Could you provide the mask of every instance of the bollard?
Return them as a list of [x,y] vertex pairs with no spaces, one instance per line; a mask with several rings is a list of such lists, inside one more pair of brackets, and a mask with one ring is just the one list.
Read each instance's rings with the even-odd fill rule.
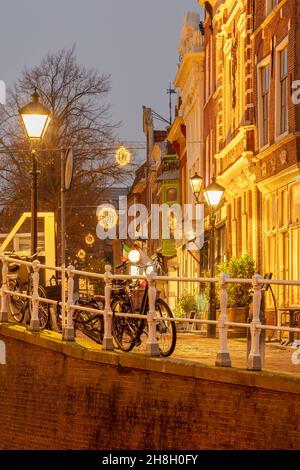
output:
[[111,298],[111,289],[112,291],[111,283],[111,279],[112,275],[111,270],[112,269],[110,265],[106,265],[105,268],[104,281],[105,279],[105,297],[104,320],[104,333],[102,350],[114,350],[114,347],[112,333],[112,321]]
[[40,331],[39,308],[39,299],[38,301],[39,293],[39,275],[40,263],[38,260],[34,260],[32,266],[33,266],[33,270],[32,279],[33,283],[32,304],[32,309],[29,329],[33,332],[38,332]]
[[253,316],[250,328],[251,338],[251,346],[250,353],[247,360],[247,370],[256,370],[258,371],[262,369],[262,360],[260,348],[260,336],[261,330],[256,327],[261,325],[260,317],[261,299],[261,293],[262,285],[258,281],[264,278],[257,274],[253,276],[253,287],[254,291],[253,298]]
[[217,326],[219,334],[220,348],[219,352],[218,352],[215,364],[217,366],[227,367],[231,367],[231,361],[230,354],[228,348],[228,327],[223,324],[228,320],[227,315],[227,303],[228,299],[227,286],[227,280],[230,276],[228,274],[222,273],[219,279],[220,289],[220,314]]
[[146,354],[150,356],[159,356],[160,352],[158,343],[156,335],[156,320],[155,322],[156,314],[155,306],[156,298],[156,292],[155,279],[156,273],[153,272],[147,275],[148,289],[149,308],[147,313],[148,333],[148,339],[146,349]]
[[1,297],[1,303],[0,318],[0,322],[8,322],[8,294],[4,291],[8,289],[8,268],[6,260],[4,256],[1,256],[2,266],[2,276]]
[[63,329],[62,334],[62,339],[66,341],[75,341],[74,325],[73,318],[74,309],[71,307],[74,303],[74,266],[70,266],[67,268],[68,278],[68,296],[66,308],[67,316],[66,321],[66,325]]

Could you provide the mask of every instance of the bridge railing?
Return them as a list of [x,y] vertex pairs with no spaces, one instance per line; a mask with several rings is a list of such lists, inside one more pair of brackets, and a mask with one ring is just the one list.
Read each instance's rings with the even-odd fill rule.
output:
[[[164,318],[168,321],[198,324],[216,325],[219,333],[219,350],[215,361],[216,366],[231,367],[231,361],[230,352],[228,346],[228,327],[237,328],[246,328],[250,330],[251,340],[250,352],[247,358],[247,370],[261,370],[264,361],[262,349],[260,343],[260,337],[262,330],[270,330],[300,333],[300,328],[287,326],[269,325],[262,324],[260,318],[263,285],[285,285],[300,287],[300,280],[285,280],[265,279],[257,273],[250,279],[230,278],[225,272],[215,278],[160,276],[153,272],[146,275],[138,275],[112,274],[111,266],[107,265],[103,274],[77,270],[72,266],[65,268],[43,265],[37,260],[30,262],[2,255],[2,276],[0,322],[8,322],[9,318],[8,298],[15,293],[9,289],[9,274],[8,263],[14,263],[31,267],[33,272],[32,277],[33,287],[31,295],[18,292],[18,297],[28,299],[32,302],[32,314],[29,328],[35,332],[39,332],[40,326],[38,312],[40,303],[57,305],[57,301],[39,296],[39,288],[40,270],[45,269],[63,273],[62,279],[67,275],[67,290],[62,282],[62,295],[60,305],[62,309],[62,339],[69,341],[75,341],[73,315],[76,310],[88,312],[104,316],[104,336],[102,349],[107,350],[113,350],[112,323],[113,313],[111,308],[112,290],[112,281],[117,280],[144,280],[148,283],[149,295],[149,306],[147,314],[148,332],[148,338],[147,351],[149,355],[158,355],[158,349],[156,333],[156,323],[157,319],[155,311],[156,287],[156,281],[167,281],[203,283],[219,283],[220,313],[218,320],[199,319],[183,317],[177,318]],[[228,320],[227,313],[228,291],[228,284],[251,284],[253,289],[253,308],[252,319],[250,323],[233,322]],[[105,284],[104,295],[104,309],[100,310],[75,304],[74,299],[74,276],[78,276],[103,280]],[[115,316],[145,319],[145,315],[125,313],[115,313]]]

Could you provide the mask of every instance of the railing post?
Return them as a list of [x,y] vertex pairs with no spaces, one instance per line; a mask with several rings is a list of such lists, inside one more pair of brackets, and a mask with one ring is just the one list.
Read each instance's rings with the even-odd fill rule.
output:
[[1,256],[2,266],[2,276],[1,297],[1,305],[0,318],[0,322],[8,322],[8,294],[4,291],[8,289],[8,266],[6,260],[4,256]]
[[253,316],[252,321],[250,326],[251,340],[251,347],[247,362],[247,370],[262,370],[262,360],[260,348],[260,336],[261,330],[257,327],[261,325],[260,317],[261,299],[262,294],[261,293],[262,285],[258,281],[264,278],[257,274],[253,276],[253,287],[254,291],[253,298]]
[[219,334],[220,348],[219,352],[218,352],[215,364],[217,366],[227,367],[231,367],[231,361],[230,354],[228,348],[228,327],[224,323],[228,320],[227,315],[227,303],[228,299],[227,286],[227,279],[229,278],[228,274],[222,273],[219,279],[220,291],[220,314],[217,326]]
[[32,279],[33,283],[32,304],[32,311],[29,329],[34,332],[38,332],[40,331],[39,308],[39,299],[38,301],[39,293],[38,289],[39,287],[39,275],[40,263],[38,260],[34,260],[32,266],[33,266],[33,270]]
[[112,269],[110,265],[106,265],[105,268],[104,280],[105,282],[105,297],[104,320],[104,333],[102,350],[113,350],[114,348],[112,333],[112,320],[111,299],[111,295],[112,285],[111,280],[112,276],[111,269]]
[[147,275],[149,307],[147,315],[148,331],[148,340],[146,348],[146,354],[150,356],[159,356],[160,352],[156,334],[156,311],[155,307],[156,297],[157,292],[156,291],[155,279],[156,273],[153,272]]
[[63,330],[62,338],[66,341],[75,341],[74,327],[73,316],[74,309],[70,306],[74,305],[74,266],[70,266],[67,268],[68,278],[68,295],[66,309],[67,315],[67,319],[66,326]]

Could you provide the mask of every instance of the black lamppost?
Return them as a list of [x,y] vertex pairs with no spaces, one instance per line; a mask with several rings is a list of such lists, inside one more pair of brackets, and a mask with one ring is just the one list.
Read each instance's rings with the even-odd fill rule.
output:
[[38,180],[39,172],[37,166],[37,146],[41,141],[46,131],[51,119],[49,110],[39,102],[39,95],[36,89],[33,94],[31,102],[20,109],[19,111],[26,134],[27,137],[31,144],[32,148],[31,154],[32,158],[32,167],[31,174],[32,178],[31,195],[31,256],[37,254],[38,237]]
[[[225,189],[215,181],[215,177],[213,177],[212,182],[208,185],[204,191],[204,196],[207,203],[210,208],[210,274],[213,279],[215,276],[215,238],[216,216],[216,211],[220,203],[225,191]],[[215,283],[211,281],[210,286],[210,297],[209,320],[216,320],[216,306]],[[199,204],[200,193],[202,188],[203,178],[197,175],[197,172],[190,180],[194,195],[197,202]],[[216,331],[216,326],[212,324],[208,324],[207,331],[207,337],[215,337]]]
[[[215,177],[212,178],[212,183],[208,185],[204,192],[204,195],[207,203],[211,210],[210,215],[210,265],[211,277],[214,278],[215,276],[215,238],[216,216],[216,211],[220,203],[225,191],[225,189],[215,181]],[[216,304],[215,283],[211,281],[210,286],[210,299],[209,320],[216,320]],[[208,337],[215,337],[216,333],[216,325],[210,324],[208,326],[207,333]]]

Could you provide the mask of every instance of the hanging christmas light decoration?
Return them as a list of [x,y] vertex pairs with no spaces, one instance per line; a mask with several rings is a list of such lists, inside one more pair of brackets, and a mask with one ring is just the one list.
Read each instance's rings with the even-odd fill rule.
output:
[[123,146],[122,146],[116,150],[116,162],[121,166],[125,166],[129,164],[131,160],[131,153]]
[[88,246],[92,246],[93,245],[95,241],[95,237],[90,233],[85,237],[85,241]]
[[99,224],[106,230],[112,229],[112,228],[116,226],[118,221],[118,216],[116,211],[114,207],[110,206],[103,206],[98,209],[97,216]]
[[84,260],[86,256],[86,252],[82,249],[80,249],[77,254],[77,257],[82,260]]

